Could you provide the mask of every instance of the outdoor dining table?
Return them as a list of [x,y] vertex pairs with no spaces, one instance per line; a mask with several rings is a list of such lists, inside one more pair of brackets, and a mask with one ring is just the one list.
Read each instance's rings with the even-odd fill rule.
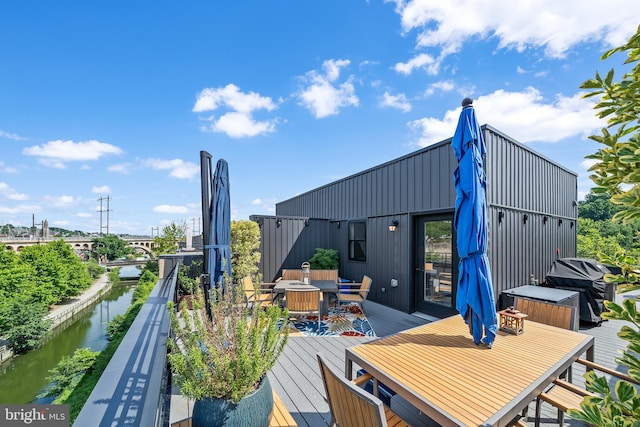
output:
[[469,329],[460,315],[450,317],[346,349],[345,377],[352,379],[354,363],[406,400],[417,409],[441,425],[478,426],[504,426],[521,412],[541,392],[571,366],[574,361],[586,352],[586,359],[593,361],[594,351],[594,338],[585,334],[534,322],[526,321],[523,334],[513,335],[499,330],[492,348],[482,345],[476,346],[469,335]]
[[330,280],[312,280],[310,285],[298,280],[279,280],[272,289],[274,293],[284,294],[287,289],[319,289],[323,295],[321,307],[321,315],[326,315],[328,311],[329,294],[333,294],[338,292],[337,282]]

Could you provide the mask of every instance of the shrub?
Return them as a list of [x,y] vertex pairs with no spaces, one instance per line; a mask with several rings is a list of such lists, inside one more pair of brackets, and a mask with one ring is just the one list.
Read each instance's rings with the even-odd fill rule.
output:
[[330,249],[316,248],[315,252],[309,261],[311,269],[324,269],[335,270],[339,269],[339,258],[338,251],[334,249]]

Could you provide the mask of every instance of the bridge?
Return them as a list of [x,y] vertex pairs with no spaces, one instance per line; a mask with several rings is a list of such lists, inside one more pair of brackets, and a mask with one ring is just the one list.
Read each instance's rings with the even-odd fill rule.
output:
[[[22,238],[11,237],[9,238],[0,238],[0,244],[2,244],[8,249],[19,253],[21,249],[27,246],[39,245],[58,240],[63,240],[71,246],[74,251],[78,254],[88,251],[94,250],[94,244],[92,239],[96,237],[53,237],[43,238],[45,237],[33,238],[28,237]],[[135,237],[121,237],[121,239],[127,242],[129,246],[133,248],[134,252],[147,254],[151,254],[154,247],[153,238],[141,236]]]
[[138,258],[136,259],[119,260],[111,261],[107,262],[106,265],[108,267],[118,267],[138,265],[144,266],[150,259],[146,258],[142,259],[143,258]]

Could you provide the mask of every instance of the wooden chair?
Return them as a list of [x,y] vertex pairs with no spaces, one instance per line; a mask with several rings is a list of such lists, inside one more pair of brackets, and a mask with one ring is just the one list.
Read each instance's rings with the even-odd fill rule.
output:
[[290,316],[295,317],[299,315],[317,313],[318,317],[317,325],[318,329],[318,333],[320,331],[322,294],[320,290],[316,288],[317,289],[286,289],[285,294],[285,302]]
[[301,280],[302,278],[302,271],[299,269],[283,269],[282,272],[282,276],[281,276],[283,280]]
[[329,405],[332,418],[330,425],[344,427],[362,427],[409,426],[399,416],[394,413],[378,398],[364,390],[361,386],[371,378],[370,374],[361,375],[355,381],[349,381],[341,374],[337,373],[327,365],[322,355],[318,352],[317,357],[323,380],[327,401]]
[[[516,297],[514,301],[515,308],[521,312],[527,314],[526,321],[532,321],[574,331],[575,307],[558,305],[542,301]],[[540,395],[536,399],[536,409],[535,422],[539,424],[539,415]],[[559,381],[564,381],[564,378],[571,380],[571,368],[561,375]],[[523,410],[522,416],[526,419],[528,410],[528,407]],[[559,411],[559,416],[560,421],[562,416]],[[553,387],[547,390],[551,390]]]
[[[540,407],[542,401],[547,402],[558,409],[558,424],[563,427],[564,415],[569,409],[579,409],[581,403],[585,396],[590,396],[594,394],[586,390],[562,379],[558,379],[554,381],[554,386],[539,395],[536,401],[535,426],[540,426]],[[596,363],[583,359],[579,359],[575,362],[585,365],[587,369],[596,370],[621,380],[629,382],[633,384],[639,385],[640,383],[631,377],[623,373]]]
[[245,276],[242,280],[246,303],[250,307],[257,303],[261,306],[271,304],[273,300],[273,293],[272,288],[274,284],[268,283],[262,284],[256,288],[250,276]]
[[[360,284],[355,283],[351,283],[352,289],[340,289],[338,293],[338,304],[346,303],[350,303],[354,302],[359,304],[364,314],[364,302],[367,298],[371,286],[372,280],[369,276],[365,275],[362,280]],[[356,288],[352,287],[354,286],[359,286]]]
[[311,269],[310,272],[310,280],[332,280],[337,283],[338,279],[338,270],[328,270],[324,269],[320,270],[315,270]]

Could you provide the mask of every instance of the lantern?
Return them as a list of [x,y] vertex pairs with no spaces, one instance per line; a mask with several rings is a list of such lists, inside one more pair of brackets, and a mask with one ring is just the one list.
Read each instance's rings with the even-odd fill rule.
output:
[[301,272],[301,276],[302,282],[306,284],[310,284],[310,265],[308,262],[304,262],[301,266],[302,271]]

